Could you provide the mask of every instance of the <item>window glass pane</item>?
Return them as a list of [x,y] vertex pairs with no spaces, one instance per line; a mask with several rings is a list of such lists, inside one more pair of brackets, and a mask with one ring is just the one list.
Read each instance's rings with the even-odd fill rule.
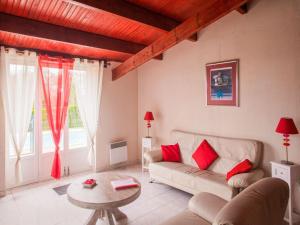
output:
[[[52,152],[56,151],[55,150],[55,145],[53,140],[52,133],[51,129],[50,129],[47,117],[47,113],[46,106],[44,99],[44,94],[42,90],[41,89],[42,98],[41,115],[42,119],[41,124],[42,122],[42,149],[43,153]],[[43,67],[43,72],[52,76],[55,75],[57,75],[59,71],[57,68],[51,68]],[[64,144],[64,132],[62,129],[61,133],[60,144],[59,143],[60,150],[63,150]]]
[[[25,155],[34,153],[34,108],[33,106],[31,119],[27,135],[23,149],[21,155]],[[26,66],[22,64],[13,63],[9,63],[9,75],[8,79],[13,79],[11,80],[15,82],[15,77],[18,76],[24,76],[24,72],[26,69],[27,73],[34,73],[35,71],[35,66]],[[10,135],[8,143],[8,147],[9,157],[15,157],[16,155],[15,149],[13,143],[12,137]]]
[[[43,153],[52,152],[56,151],[55,150],[55,146],[52,135],[52,132],[49,126],[47,116],[46,106],[44,101],[43,99],[42,106],[42,140],[43,148],[42,146],[43,152]],[[62,149],[63,151],[64,141],[64,132],[62,129],[61,133],[61,137],[59,146],[61,151]]]
[[76,101],[75,90],[74,84],[72,83],[71,91],[69,99],[68,117],[69,135],[69,148],[72,149],[76,148],[85,147],[87,146],[87,135],[83,125],[83,123],[80,117],[78,106]]
[[[25,143],[23,148],[21,156],[22,155],[26,155],[35,153],[34,152],[34,110],[33,108],[32,113],[30,124],[27,135]],[[15,157],[16,155],[16,154],[13,143],[11,136],[9,139],[9,157]]]

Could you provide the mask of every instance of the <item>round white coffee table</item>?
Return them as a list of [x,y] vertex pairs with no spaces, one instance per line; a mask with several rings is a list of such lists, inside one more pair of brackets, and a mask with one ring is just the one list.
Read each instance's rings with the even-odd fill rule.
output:
[[[139,187],[131,188],[120,190],[114,190],[110,182],[114,180],[130,178],[130,176],[126,176],[108,172],[90,175],[86,178],[81,178],[80,180],[76,181],[69,186],[67,192],[68,200],[73,204],[80,207],[94,210],[86,224],[87,225],[95,225],[98,219],[102,219],[106,220],[109,225],[114,225],[114,219],[119,224],[127,224],[127,216],[118,209],[120,207],[126,205],[130,203],[139,197],[141,189],[139,184]],[[86,179],[90,178],[95,179],[97,184],[94,188],[91,189],[83,187],[82,182]],[[134,181],[138,182],[140,184],[137,180]]]

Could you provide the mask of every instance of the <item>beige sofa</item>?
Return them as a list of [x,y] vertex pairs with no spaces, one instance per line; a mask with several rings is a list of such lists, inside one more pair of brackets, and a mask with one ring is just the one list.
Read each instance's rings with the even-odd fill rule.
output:
[[[147,152],[144,156],[149,165],[149,170],[150,178],[153,180],[164,183],[192,194],[196,194],[200,192],[208,192],[216,195],[224,199],[229,200],[237,194],[241,188],[244,188],[264,177],[264,174],[262,170],[258,168],[260,162],[262,149],[262,145],[259,141],[234,138],[228,138],[185,132],[175,130],[171,132],[172,142],[170,143],[179,143],[182,159],[182,163],[168,162],[163,162],[162,157],[161,150],[159,149]],[[205,138],[220,156],[207,170],[200,170],[192,157],[193,153],[199,145]],[[253,170],[248,173],[239,174],[234,176],[227,182],[226,179],[226,173],[234,167],[239,162],[247,158],[253,163]]]
[[181,225],[185,224],[192,225],[283,225],[283,217],[287,206],[289,195],[289,186],[283,181],[276,178],[265,178],[252,185],[245,190],[229,202],[228,203],[224,200],[214,195],[207,193],[201,193],[192,197],[189,202],[188,209],[180,213],[174,217],[166,221],[162,225]]

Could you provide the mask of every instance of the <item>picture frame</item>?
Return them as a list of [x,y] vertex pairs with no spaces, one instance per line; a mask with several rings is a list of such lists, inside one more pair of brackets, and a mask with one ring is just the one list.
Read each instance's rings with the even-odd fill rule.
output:
[[238,88],[239,72],[239,59],[232,59],[234,60],[220,61],[221,62],[207,63],[206,66],[206,83],[207,105],[233,106],[239,107],[238,91],[239,92]]

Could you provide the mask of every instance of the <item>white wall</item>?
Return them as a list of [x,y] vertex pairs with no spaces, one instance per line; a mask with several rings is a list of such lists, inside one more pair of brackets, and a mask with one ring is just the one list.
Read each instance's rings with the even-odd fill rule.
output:
[[129,156],[128,164],[130,164],[138,162],[137,145],[137,140],[138,132],[137,134],[138,123],[137,119],[138,115],[137,113],[138,105],[138,89],[137,84],[138,78],[135,70],[124,77],[115,81],[112,81],[111,73],[111,69],[117,65],[113,64],[110,68],[105,69],[104,74],[102,98],[101,102],[100,123],[96,140],[96,146],[97,150],[96,155],[96,167],[97,171],[104,170],[109,168],[109,152],[108,147],[109,143],[121,140],[128,140],[128,158]]
[[[201,31],[199,39],[196,43],[185,41],[165,52],[163,61],[151,61],[138,68],[139,86],[139,142],[146,133],[145,123],[142,118],[146,110],[150,110],[154,112],[155,121],[153,123],[152,133],[162,143],[169,143],[169,134],[172,129],[178,129],[190,131],[225,136],[256,139],[264,142],[264,150],[263,165],[269,172],[270,168],[269,161],[283,159],[285,155],[282,145],[282,136],[274,132],[280,116],[289,116],[293,118],[300,132],[300,0],[262,0],[252,2],[249,13],[245,15],[233,12]],[[240,59],[240,107],[206,106],[205,69],[205,63],[227,60],[236,58]],[[300,164],[300,135],[291,135],[290,160]]]
[[5,182],[4,178],[5,174],[5,139],[4,118],[3,114],[4,116],[3,106],[1,98],[0,99],[0,196],[4,195],[5,186]]

